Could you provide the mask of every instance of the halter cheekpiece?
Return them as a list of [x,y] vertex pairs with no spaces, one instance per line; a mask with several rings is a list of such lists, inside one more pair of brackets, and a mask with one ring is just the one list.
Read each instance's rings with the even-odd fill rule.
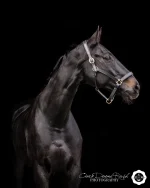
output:
[[[84,41],[83,44],[87,54],[89,58],[89,62],[92,66],[92,69],[94,73],[95,77],[95,89],[100,95],[106,99],[106,103],[109,104],[111,104],[113,102],[117,89],[122,85],[123,81],[127,79],[128,78],[134,74],[131,72],[129,72],[121,78],[120,79],[116,79],[115,77],[101,69],[100,69],[95,65],[95,61],[93,57],[91,55],[86,41]],[[113,80],[115,81],[115,86],[113,90],[108,98],[101,92],[97,86],[97,80],[96,82],[97,73],[99,72],[107,76]]]

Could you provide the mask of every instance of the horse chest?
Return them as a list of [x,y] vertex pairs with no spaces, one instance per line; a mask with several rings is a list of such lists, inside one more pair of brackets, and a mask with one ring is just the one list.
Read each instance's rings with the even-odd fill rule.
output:
[[50,146],[52,142],[52,141],[60,139],[64,140],[65,136],[65,132],[60,130],[54,129],[49,128],[51,127],[43,127],[40,129],[38,129],[38,136],[40,141],[43,146]]

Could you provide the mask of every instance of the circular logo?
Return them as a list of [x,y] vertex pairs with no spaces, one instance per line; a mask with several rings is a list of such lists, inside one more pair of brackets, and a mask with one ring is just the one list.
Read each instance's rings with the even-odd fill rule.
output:
[[147,177],[146,176],[145,172],[140,170],[136,170],[138,171],[134,171],[131,177],[132,180],[134,184],[140,185],[144,183],[145,183]]

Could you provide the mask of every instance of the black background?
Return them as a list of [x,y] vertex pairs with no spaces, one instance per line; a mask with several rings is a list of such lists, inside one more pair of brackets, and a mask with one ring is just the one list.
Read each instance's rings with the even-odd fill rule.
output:
[[81,187],[114,186],[133,185],[131,178],[132,172],[139,169],[148,173],[148,164],[149,132],[148,128],[149,122],[149,104],[149,73],[148,69],[149,59],[149,39],[148,16],[146,6],[132,6],[119,5],[114,8],[110,6],[106,5],[99,8],[95,5],[88,9],[80,9],[82,19],[79,15],[79,6],[72,13],[72,8],[68,8],[59,10],[51,5],[23,5],[13,4],[4,14],[7,19],[5,23],[4,51],[6,52],[2,74],[4,73],[3,79],[4,86],[2,92],[6,98],[3,111],[5,115],[4,136],[2,132],[3,147],[7,154],[3,155],[5,159],[4,168],[5,183],[9,183],[13,180],[12,169],[13,160],[12,159],[12,147],[10,135],[11,131],[11,117],[14,107],[23,101],[36,97],[41,91],[47,83],[49,75],[59,57],[64,54],[71,44],[78,44],[92,35],[96,31],[98,24],[103,30],[101,43],[107,48],[130,70],[135,74],[141,85],[141,92],[139,98],[131,105],[124,104],[120,97],[116,97],[114,101],[111,105],[107,105],[104,99],[95,92],[94,88],[84,85],[79,88],[72,105],[72,111],[79,126],[83,139],[82,171],[90,174],[97,172],[108,175],[117,172],[123,175],[130,173],[129,179],[115,183],[89,183],[89,179],[84,179],[81,184]]

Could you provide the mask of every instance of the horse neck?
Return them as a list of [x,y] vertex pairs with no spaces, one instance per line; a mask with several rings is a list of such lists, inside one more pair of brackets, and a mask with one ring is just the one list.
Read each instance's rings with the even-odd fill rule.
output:
[[73,99],[76,93],[80,83],[82,79],[82,75],[81,71],[82,71],[80,64],[81,64],[81,54],[78,50],[74,49],[68,55],[63,57],[62,62],[57,72],[52,76],[44,90],[42,91],[40,95],[39,100],[40,107],[42,111],[47,118],[50,123],[51,126],[60,127],[58,128],[63,127],[63,124],[67,118],[73,101]]

